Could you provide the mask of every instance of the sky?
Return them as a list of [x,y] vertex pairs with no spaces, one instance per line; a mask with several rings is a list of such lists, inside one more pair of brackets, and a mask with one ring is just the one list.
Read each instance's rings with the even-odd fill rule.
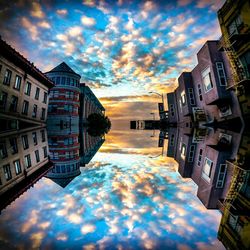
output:
[[[158,147],[158,135],[151,137],[152,131],[133,131],[134,135],[126,140],[127,134],[112,130],[107,136],[105,143],[89,164],[81,170],[81,174],[73,179],[64,189],[48,178],[44,177],[1,212],[0,221],[0,244],[3,249],[55,249],[82,249],[86,250],[103,249],[165,249],[188,250],[194,249],[201,250],[224,249],[223,245],[216,239],[221,216],[219,210],[207,210],[197,197],[197,187],[191,179],[181,177],[177,170],[177,163],[164,157],[153,157],[161,151]],[[121,142],[112,139],[119,136]],[[137,140],[133,140],[136,136]]]
[[[48,71],[64,61],[76,72],[81,75],[81,82],[87,83],[101,101],[112,121],[121,124],[133,119],[153,119],[152,112],[157,114],[157,102],[161,102],[160,94],[164,94],[164,101],[166,105],[166,93],[173,91],[177,86],[177,77],[184,71],[190,71],[196,64],[196,53],[207,40],[214,40],[220,38],[220,31],[216,12],[223,4],[225,0],[215,0],[141,1],[124,0],[112,1],[105,0],[99,1],[92,0],[74,1],[63,0],[59,1],[27,1],[23,0],[15,1],[0,1],[0,28],[2,38],[37,66],[43,72]],[[159,94],[149,94],[154,91]]]

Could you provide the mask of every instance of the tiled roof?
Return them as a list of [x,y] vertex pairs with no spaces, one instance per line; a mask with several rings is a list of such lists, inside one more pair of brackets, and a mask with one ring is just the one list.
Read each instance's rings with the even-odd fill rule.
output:
[[0,35],[0,55],[2,56],[11,62],[25,71],[25,73],[32,75],[34,78],[38,80],[49,88],[50,88],[54,87],[54,83],[44,74],[36,67],[35,68],[34,64],[29,61],[22,55],[13,48],[3,40],[2,39]]
[[48,72],[46,73],[57,72],[61,72],[72,73],[78,76],[81,76],[75,72],[64,62],[63,62]]

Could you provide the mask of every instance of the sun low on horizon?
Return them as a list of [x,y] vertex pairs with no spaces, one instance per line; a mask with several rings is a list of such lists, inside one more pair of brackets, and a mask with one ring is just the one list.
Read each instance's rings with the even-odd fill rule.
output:
[[89,85],[106,109],[106,114],[114,121],[119,122],[134,119],[143,119],[152,118],[151,112],[157,113],[157,102],[161,102],[159,95],[148,93],[153,92],[165,94],[176,89],[178,76],[184,71],[190,71],[196,64],[196,54],[207,40],[217,40],[221,36],[217,16],[217,11],[223,4],[225,0],[213,1],[202,0],[156,1],[127,1],[123,0],[113,1],[104,0],[100,1],[88,0],[71,2],[67,1],[32,1],[19,0],[0,3],[0,20],[1,35],[3,39],[32,62],[43,72],[49,71],[64,61],[77,73],[81,75],[81,81]]

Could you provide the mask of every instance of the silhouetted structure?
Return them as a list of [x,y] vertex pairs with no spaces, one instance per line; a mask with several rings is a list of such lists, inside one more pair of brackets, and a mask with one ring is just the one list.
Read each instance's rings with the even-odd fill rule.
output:
[[136,121],[130,121],[130,129],[146,130],[150,130],[159,129],[160,125],[160,121],[156,120],[138,120]]

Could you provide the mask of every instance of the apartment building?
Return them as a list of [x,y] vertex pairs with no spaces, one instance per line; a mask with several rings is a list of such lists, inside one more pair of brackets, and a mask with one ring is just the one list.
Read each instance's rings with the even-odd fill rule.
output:
[[175,91],[167,95],[168,100],[170,121],[174,123],[177,122],[179,127],[198,127],[202,125],[212,125],[237,123],[237,125],[242,123],[242,117],[240,108],[237,97],[233,91],[227,90],[229,80],[232,76],[229,64],[227,59],[225,53],[218,50],[219,41],[207,41],[197,54],[198,64],[191,72],[183,72],[178,80],[179,85]]
[[179,163],[178,171],[183,178],[190,178],[198,185],[197,196],[206,208],[212,208],[210,209],[218,208],[220,200],[224,200],[228,191],[233,174],[232,169],[228,167],[228,162],[234,161],[237,157],[239,148],[242,138],[242,134],[226,130],[218,129],[215,131],[208,129],[199,131],[194,129],[193,134],[185,134],[185,129],[170,127],[168,133],[168,142],[167,157],[172,157]]
[[250,171],[244,170],[235,165],[228,161],[228,167],[233,168],[233,176],[231,182],[230,188],[226,197],[223,203],[220,208],[222,216],[218,232],[218,239],[222,242],[226,249],[241,249],[245,250],[250,249],[250,241],[249,237],[250,219],[249,213],[250,207]]
[[9,130],[18,129],[20,122],[31,123],[38,125],[43,125],[46,123],[48,107],[48,90],[54,86],[53,82],[46,77],[42,72],[13,48],[0,38],[0,111],[1,115],[0,119],[1,123],[1,131],[4,132]]
[[62,126],[67,127],[78,124],[79,116],[80,103],[79,99],[80,91],[80,80],[81,76],[75,72],[64,62],[63,62],[57,66],[50,71],[45,73],[47,77],[48,77],[55,83],[55,87],[51,89],[49,97],[49,108],[48,112],[49,116],[48,122],[53,125],[61,123]]
[[47,132],[45,128],[41,128],[33,130],[27,129],[15,134],[13,133],[8,136],[4,136],[0,137],[0,157],[1,161],[0,168],[0,195],[6,192],[21,182],[26,180],[30,176],[41,168],[45,168],[47,165],[51,164],[48,157],[49,153],[47,136]]
[[95,113],[105,114],[105,109],[102,105],[98,99],[87,85],[84,84],[86,83],[81,83],[80,86],[80,109],[79,116],[80,122],[86,122],[87,119],[90,114]]
[[220,41],[221,49],[225,51],[229,59],[233,72],[234,80],[234,84],[238,85],[237,84],[242,81],[246,83],[250,76],[250,64],[249,60],[250,38],[249,39],[250,31],[250,16],[249,18],[250,5],[249,1],[245,0],[236,0],[238,1],[227,0],[222,7],[218,12],[218,17],[222,33],[222,37]]

